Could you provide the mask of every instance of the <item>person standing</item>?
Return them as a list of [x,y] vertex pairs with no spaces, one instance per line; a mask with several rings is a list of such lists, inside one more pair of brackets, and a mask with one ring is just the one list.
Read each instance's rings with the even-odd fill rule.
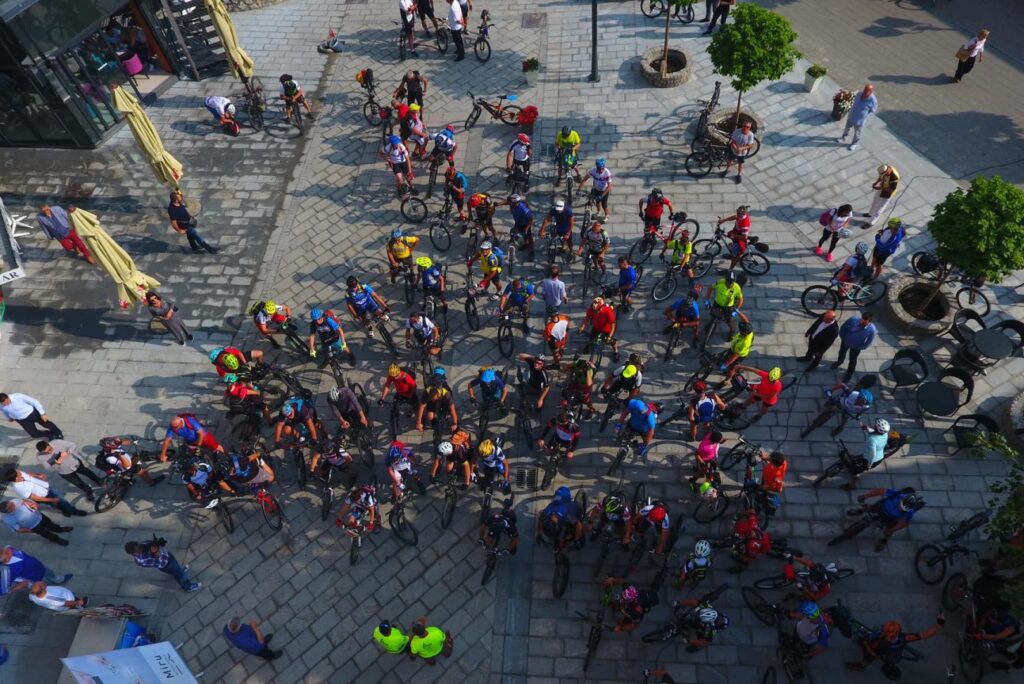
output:
[[394,99],[398,99],[404,96],[406,98],[408,106],[415,104],[419,106],[420,110],[419,117],[423,117],[424,100],[428,87],[430,81],[418,71],[409,70],[405,75],[393,94]]
[[28,499],[38,504],[47,504],[59,510],[66,518],[74,515],[83,516],[88,514],[84,511],[78,509],[68,502],[56,491],[52,487],[44,474],[33,475],[12,467],[6,470],[4,480],[10,484],[10,488],[19,498]]
[[408,44],[408,48],[412,56],[419,57],[416,51],[415,32],[416,4],[415,0],[399,0],[400,17],[404,33]]
[[52,542],[67,546],[69,541],[58,536],[61,533],[73,531],[73,527],[63,527],[58,525],[38,510],[38,505],[33,501],[21,499],[13,499],[5,502],[1,510],[0,521],[17,533],[35,533]]
[[956,54],[958,60],[958,64],[954,75],[951,79],[951,83],[960,83],[963,77],[973,69],[976,61],[983,61],[983,56],[987,39],[990,34],[989,30],[981,30],[976,36],[966,43],[962,45]]
[[541,286],[542,295],[547,309],[552,312],[557,313],[562,305],[569,300],[566,293],[566,288],[564,282],[559,279],[560,271],[558,265],[551,265],[549,272],[549,276],[542,281]]
[[172,229],[181,234],[185,235],[193,252],[197,253],[203,250],[215,255],[220,251],[206,242],[197,231],[198,220],[191,215],[184,203],[182,193],[175,191],[170,193],[170,202],[167,209]]
[[163,463],[167,462],[169,448],[175,437],[182,439],[187,445],[206,449],[220,453],[224,453],[224,449],[195,416],[191,414],[184,413],[178,415],[171,419],[163,441],[161,447],[160,461]]
[[240,617],[235,616],[224,626],[222,633],[228,643],[245,652],[262,658],[266,660],[273,660],[278,658],[282,655],[282,651],[275,651],[270,649],[269,644],[273,634],[263,635],[259,628],[258,623],[254,620],[247,624],[243,624]]
[[438,655],[450,656],[453,649],[453,639],[451,635],[438,627],[426,627],[427,617],[422,617],[412,625],[412,637],[409,644],[410,658],[421,657],[430,665],[434,665]]
[[858,148],[862,130],[868,119],[878,108],[878,102],[874,92],[873,84],[867,83],[862,91],[854,97],[854,102],[848,115],[843,134],[836,142],[844,143],[852,127],[854,133],[848,148],[851,152]]
[[393,626],[387,621],[382,621],[378,626],[374,628],[373,637],[375,642],[383,648],[385,652],[397,655],[406,651],[410,642],[410,638],[399,629]]
[[730,11],[736,0],[717,0],[711,20],[705,34],[711,34],[720,17],[721,19],[721,26],[724,27]]
[[50,441],[41,441],[36,444],[37,450],[37,460],[42,467],[58,475],[81,490],[89,502],[94,500],[93,489],[82,480],[82,475],[98,485],[102,483],[102,478],[98,477],[87,465],[76,444],[67,440],[55,439]]
[[88,604],[88,597],[77,599],[69,589],[59,586],[51,586],[41,580],[32,585],[29,599],[35,604],[56,612],[64,612],[71,609],[82,608]]
[[140,567],[154,568],[173,577],[179,584],[182,589],[188,592],[198,591],[202,587],[201,583],[192,581],[188,576],[188,565],[182,566],[173,555],[164,548],[167,541],[161,538],[143,542],[127,542],[124,548],[127,553],[132,556],[136,564]]
[[848,382],[852,377],[860,353],[871,346],[877,334],[877,329],[873,322],[873,313],[864,310],[859,317],[855,316],[847,320],[839,330],[840,346],[838,359],[830,367],[835,370],[841,366],[848,352],[850,356],[849,365],[842,382]]
[[449,8],[447,22],[456,50],[455,62],[462,61],[465,57],[465,50],[463,38],[463,31],[466,26],[466,21],[461,6],[454,0],[448,0]]
[[62,208],[58,206],[51,207],[46,204],[42,204],[37,219],[45,235],[52,240],[57,240],[67,253],[74,254],[77,250],[89,264],[95,263],[93,258],[87,247],[70,224],[67,212]]
[[807,341],[807,352],[802,356],[797,358],[798,361],[811,361],[805,371],[806,372],[814,370],[820,363],[824,354],[831,348],[839,334],[839,325],[836,319],[836,311],[829,310],[818,316],[805,333]]
[[154,319],[159,319],[164,326],[170,331],[180,345],[184,346],[189,341],[194,339],[187,327],[177,314],[178,308],[172,300],[163,298],[153,290],[146,292],[145,299],[148,309]]
[[[39,401],[27,395],[18,393],[10,394],[0,393],[0,411],[9,421],[16,422],[33,438],[49,438],[62,439],[64,435],[61,431],[48,417],[44,408]],[[42,432],[36,426],[43,426],[47,432]]]
[[822,214],[818,223],[823,226],[822,234],[814,254],[822,255],[824,242],[830,241],[827,254],[824,255],[827,262],[833,262],[833,252],[840,238],[847,236],[848,227],[853,213],[852,204],[843,204]]
[[873,278],[878,279],[882,272],[885,261],[893,255],[899,248],[906,236],[906,231],[902,220],[898,218],[890,218],[885,227],[875,235],[875,246],[872,253]]
[[73,574],[66,574],[60,577],[56,575],[40,561],[32,556],[11,546],[4,546],[0,551],[0,564],[8,568],[10,584],[9,591],[15,591],[29,586],[38,581],[44,581],[50,584],[61,585],[73,578]]
[[705,0],[705,17],[700,20],[703,23],[710,22],[714,10],[717,6],[717,0]]
[[897,189],[900,177],[894,166],[884,164],[877,167],[878,176],[872,185],[872,189],[877,191],[868,212],[861,215],[868,219],[862,227],[866,229],[874,226],[880,217],[887,209]]
[[726,166],[721,173],[722,179],[726,177],[733,163],[737,163],[737,174],[734,179],[736,183],[742,182],[743,164],[753,148],[754,138],[751,121],[744,121],[741,127],[736,129],[731,135]]

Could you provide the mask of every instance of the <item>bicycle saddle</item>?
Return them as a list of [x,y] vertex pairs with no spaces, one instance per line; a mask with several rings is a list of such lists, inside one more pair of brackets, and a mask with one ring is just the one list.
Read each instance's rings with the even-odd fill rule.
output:
[[514,101],[517,99],[517,95],[513,94],[508,94],[503,97],[509,101]]

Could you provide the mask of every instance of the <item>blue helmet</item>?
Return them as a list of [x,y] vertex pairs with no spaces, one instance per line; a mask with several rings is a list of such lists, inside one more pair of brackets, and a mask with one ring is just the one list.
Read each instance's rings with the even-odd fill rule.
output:
[[213,350],[209,353],[209,358],[211,362],[215,363],[220,355],[224,352],[224,347],[218,347]]
[[870,390],[864,389],[859,391],[858,398],[864,400],[862,401],[867,405],[873,404],[873,394]]
[[394,239],[398,239],[402,237],[402,231],[399,229],[394,229],[391,233],[391,238]]
[[598,158],[595,163],[596,168],[600,170],[600,169],[604,169],[606,165],[606,160],[603,158]]
[[446,370],[442,367],[439,366],[434,368],[433,375],[442,378],[446,377]]
[[805,617],[816,618],[820,616],[820,612],[819,607],[815,601],[804,601],[800,607],[800,611]]
[[493,383],[496,379],[496,372],[492,369],[486,369],[481,373],[480,378],[480,382],[487,384]]
[[555,493],[555,499],[561,499],[567,501],[572,498],[570,488],[563,486],[557,489]]
[[321,309],[317,308],[313,308],[310,312],[310,316],[312,320],[317,320],[323,317],[325,313]]
[[637,412],[641,411],[646,412],[648,407],[646,403],[642,400],[633,398],[629,401],[628,405],[628,409],[632,412]]
[[388,457],[393,458],[400,456],[403,452],[402,446],[399,446],[400,442],[393,442],[388,451]]
[[389,144],[393,145],[397,145],[401,143],[401,138],[397,135],[391,135],[388,139]]

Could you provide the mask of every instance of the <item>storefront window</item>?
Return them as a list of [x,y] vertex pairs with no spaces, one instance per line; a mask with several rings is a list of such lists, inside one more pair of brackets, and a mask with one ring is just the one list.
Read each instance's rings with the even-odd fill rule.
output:
[[127,5],[127,0],[38,0],[22,12],[8,22],[35,58],[44,57],[72,41],[85,29]]

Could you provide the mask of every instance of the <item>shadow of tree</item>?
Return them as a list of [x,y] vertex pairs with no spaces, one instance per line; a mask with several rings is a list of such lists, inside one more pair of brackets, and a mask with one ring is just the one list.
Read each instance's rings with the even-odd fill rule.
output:
[[932,24],[895,17],[884,17],[876,20],[872,25],[860,30],[864,34],[874,38],[894,38],[909,34],[914,34],[926,32],[935,32],[956,31],[956,29],[937,26]]

